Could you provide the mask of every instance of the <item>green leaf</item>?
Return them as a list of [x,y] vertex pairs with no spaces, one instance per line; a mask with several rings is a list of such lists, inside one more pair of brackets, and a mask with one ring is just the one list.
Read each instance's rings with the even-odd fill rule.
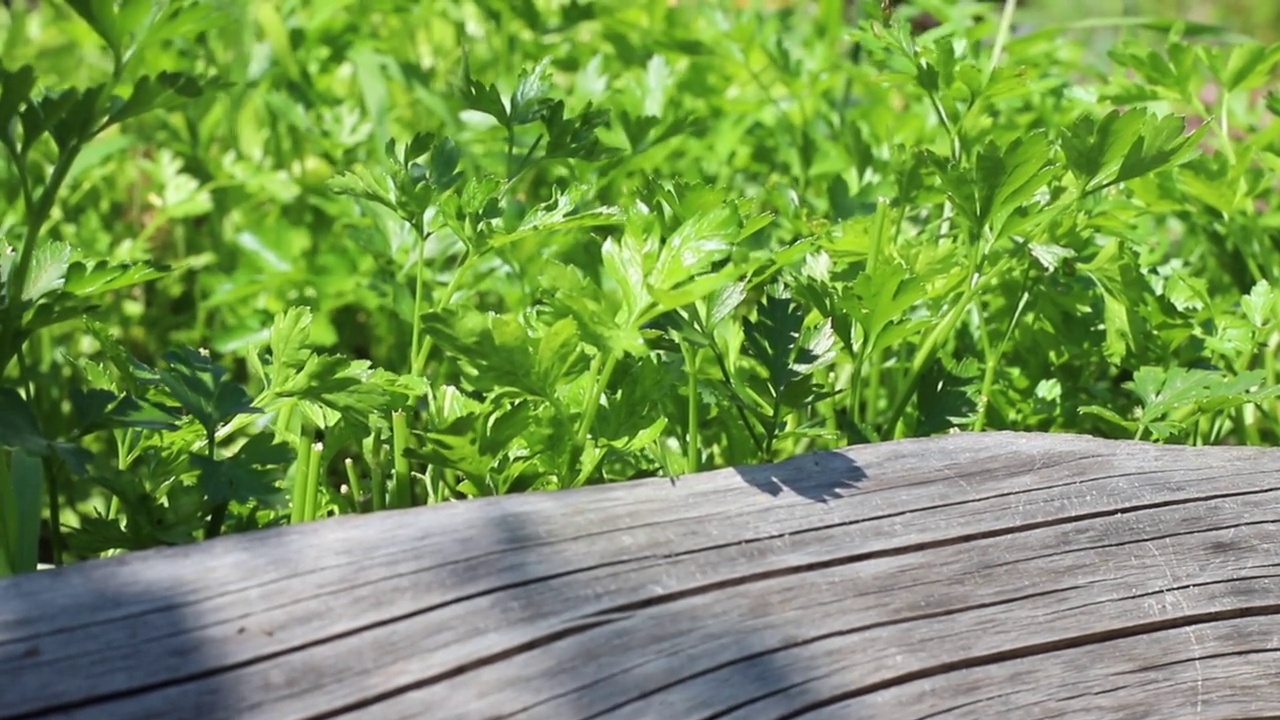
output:
[[550,327],[540,339],[534,365],[534,372],[543,388],[553,389],[558,387],[561,380],[567,374],[585,369],[585,362],[574,362],[584,360],[581,350],[577,323],[571,318],[562,318]]
[[975,184],[982,189],[983,198],[979,204],[979,223],[989,224],[993,235],[999,237],[1008,217],[1052,179],[1052,173],[1048,172],[1050,153],[1047,134],[1041,130],[1016,138],[1003,148],[989,144],[977,158]]
[[91,318],[84,318],[84,324],[86,329],[105,355],[114,374],[116,387],[135,397],[143,397],[157,379],[155,371],[151,368],[133,358],[111,329],[104,324]]
[[99,104],[107,91],[106,85],[95,85],[82,89],[67,89],[48,95],[33,103],[28,104],[23,114],[24,136],[24,152],[41,132],[48,132],[60,151],[67,152],[75,145],[89,140],[95,133],[100,121]]
[[[550,84],[546,76],[550,58],[544,58],[532,68],[522,71],[510,99],[510,121],[513,126],[525,125],[539,120],[552,102],[547,96]],[[497,118],[505,125],[503,119]]]
[[281,475],[280,468],[293,460],[293,454],[287,445],[274,443],[268,434],[254,435],[232,458],[214,459],[204,455],[192,455],[190,459],[198,474],[198,486],[210,507],[234,502],[248,504],[271,496],[279,492],[275,483]]
[[541,111],[540,115],[547,133],[544,155],[546,159],[577,159],[587,161],[598,161],[617,156],[619,151],[604,146],[597,135],[598,130],[610,123],[610,114],[608,110],[596,109],[589,103],[579,115],[565,118],[565,102],[558,100],[547,104]]
[[170,110],[202,95],[209,88],[195,76],[184,73],[166,71],[153,76],[143,76],[135,81],[128,99],[113,98],[112,106],[108,112],[106,123],[103,127],[124,122],[152,111]]
[[166,41],[182,40],[223,28],[236,21],[233,14],[227,12],[215,3],[195,2],[171,2],[157,3],[152,0],[130,0],[128,10],[121,13],[121,24],[129,30],[132,36],[133,45],[128,54],[137,55],[146,47],[158,45]]
[[1133,110],[1122,113],[1118,108],[1106,114],[1100,122],[1088,114],[1081,115],[1069,126],[1067,135],[1063,140],[1063,147],[1066,163],[1069,169],[1084,186],[1088,187],[1098,180],[1105,182],[1111,179],[1119,169],[1130,148],[1134,145],[1146,122],[1145,112]]
[[1264,330],[1276,324],[1278,316],[1280,316],[1280,303],[1274,290],[1267,280],[1262,279],[1255,284],[1248,295],[1241,298],[1241,306],[1248,320],[1259,330]]
[[28,452],[34,455],[43,456],[48,454],[49,442],[40,431],[37,419],[24,397],[11,387],[0,387],[0,447]]
[[1213,334],[1205,339],[1205,348],[1210,352],[1218,356],[1233,358],[1242,357],[1256,346],[1255,337],[1255,329],[1245,319],[1231,316],[1227,316],[1219,319],[1214,328]]
[[663,244],[648,279],[649,284],[656,289],[669,290],[706,270],[709,266],[723,260],[733,248],[732,244],[738,237],[738,218],[733,208],[721,207],[697,215],[684,222]]
[[123,263],[109,263],[97,261],[76,261],[70,265],[67,271],[64,287],[67,292],[81,298],[85,298],[132,287],[162,278],[174,271],[173,267],[158,265]]
[[[409,401],[426,393],[428,387],[425,379],[398,375],[372,367],[368,361],[314,353],[305,346],[310,313],[302,308],[295,308],[278,318],[272,332],[273,360],[264,370],[273,400],[266,404],[266,411],[279,414],[296,410],[321,429],[345,428],[355,432],[366,432],[371,428],[369,418],[387,416],[394,410],[404,408]],[[277,427],[280,432],[293,433],[289,428]]]
[[1166,370],[1156,367],[1146,366],[1134,373],[1134,378],[1128,385],[1143,402],[1143,422],[1151,422],[1172,412],[1194,404],[1210,397],[1210,383],[1214,373],[1203,370],[1193,370],[1177,367]]
[[1149,302],[1149,287],[1147,279],[1140,273],[1132,248],[1115,239],[1108,239],[1091,261],[1078,265],[1078,271],[1092,279],[1097,285],[1097,292],[1101,296],[1105,336],[1103,355],[1110,363],[1118,365],[1130,351],[1136,350],[1147,329],[1147,323],[1142,313]]
[[344,171],[339,175],[327,181],[328,187],[337,194],[346,195],[373,202],[392,210],[398,210],[397,205],[391,194],[392,183],[389,175],[376,175],[369,169],[361,167],[353,170]]
[[427,179],[433,187],[440,191],[444,191],[454,188],[463,178],[463,174],[458,170],[461,158],[461,152],[452,139],[446,137],[440,139],[431,150],[429,168]]
[[[22,293],[22,300],[36,300],[61,289],[64,285],[71,258],[71,248],[68,244],[59,242],[44,242],[34,249],[25,287]],[[8,267],[4,273],[6,282],[8,279]]]
[[1080,407],[1079,411],[1084,414],[1094,415],[1105,419],[1123,428],[1131,434],[1136,432],[1138,427],[1138,423],[1134,421],[1125,419],[1111,409],[1102,406],[1094,405],[1087,405]]
[[275,381],[280,382],[286,379],[286,373],[300,368],[311,354],[308,345],[311,333],[312,315],[308,307],[293,306],[285,312],[276,315],[271,328],[269,342]]
[[67,0],[67,4],[84,20],[107,45],[114,55],[118,58],[123,55],[123,38],[128,29],[122,28],[117,20],[116,2],[112,0]]
[[79,388],[71,388],[69,395],[71,404],[78,426],[82,430],[97,426],[107,415],[110,409],[119,399],[116,393],[100,388],[93,388],[86,390]]
[[77,423],[77,435],[84,435],[106,429],[128,428],[148,430],[177,430],[179,426],[171,415],[130,395],[122,395],[100,388],[83,389],[71,388],[70,399]]
[[658,439],[669,424],[667,418],[661,417],[650,422],[646,426],[611,436],[607,435],[602,438],[604,444],[624,453],[634,453],[646,449]]
[[1125,299],[1103,289],[1103,316],[1105,331],[1104,356],[1111,364],[1118,364],[1122,362],[1129,350],[1135,347],[1133,320],[1134,312]]
[[187,347],[163,353],[168,367],[157,371],[159,381],[172,395],[182,409],[192,415],[208,433],[234,416],[263,412],[254,406],[252,399],[243,387],[227,380],[227,370],[214,362],[206,355]]
[[1164,54],[1144,41],[1128,40],[1113,46],[1108,52],[1109,58],[1123,68],[1134,69],[1150,89],[1159,92],[1154,98],[1189,100],[1193,94],[1192,88],[1198,81],[1198,67],[1199,47],[1179,40],[1172,31],[1169,38],[1161,47]]
[[532,330],[518,319],[502,315],[449,312],[430,312],[422,318],[424,330],[429,330],[441,348],[466,358],[466,363],[476,368],[477,373],[472,382],[478,388],[490,393],[500,388],[509,388],[527,396],[556,401],[561,375],[573,368],[581,370],[577,323],[567,318],[559,321],[538,338],[536,327]]
[[644,235],[635,222],[629,222],[626,230],[620,238],[608,238],[601,246],[601,257],[606,276],[620,295],[620,308],[627,325],[637,322],[651,300],[645,281],[646,256],[653,256],[656,243]]
[[563,192],[556,190],[550,200],[537,206],[519,220],[518,226],[506,232],[496,233],[487,240],[490,247],[500,247],[545,233],[577,230],[614,224],[622,221],[623,215],[620,208],[605,206],[583,209],[583,205],[591,188],[584,185],[576,185]]
[[496,413],[487,424],[482,424],[477,428],[480,434],[477,440],[478,450],[487,457],[498,459],[512,449],[513,444],[518,443],[523,438],[530,437],[529,428],[540,420],[535,414],[534,405],[527,401],[516,401],[505,409]]
[[942,358],[936,358],[926,367],[916,388],[916,397],[919,416],[912,433],[919,435],[930,435],[971,423],[975,417],[977,398],[981,391],[982,367],[972,358],[952,366]]
[[861,272],[852,284],[851,293],[841,297],[840,307],[850,314],[863,330],[868,343],[861,352],[872,352],[883,343],[882,336],[889,327],[902,321],[907,311],[926,297],[927,289],[922,280],[914,276],[904,264],[894,261],[880,263],[874,270]]
[[660,53],[654,53],[646,65],[646,70],[643,94],[643,114],[655,120],[664,115],[667,102],[668,94],[673,86],[675,78],[670,64],[666,57]]
[[471,431],[476,423],[476,418],[456,419],[448,425],[436,431],[425,433],[426,446],[422,448],[408,448],[405,453],[412,459],[444,469],[452,470],[470,478],[484,478],[491,472],[495,464],[493,458],[484,456],[480,453],[475,439]]
[[1130,147],[1114,177],[1109,181],[1108,185],[1124,182],[1169,167],[1179,165],[1199,153],[1199,145],[1209,126],[1203,125],[1192,133],[1185,133],[1185,118],[1169,115],[1158,119],[1152,114],[1144,122],[1140,138]]
[[18,118],[21,107],[30,100],[31,93],[35,86],[36,79],[33,66],[24,65],[15,70],[9,70],[0,63],[0,140],[13,156],[19,155],[19,149],[16,139],[13,135],[14,129],[14,121]]
[[781,297],[770,294],[759,307],[757,317],[745,321],[743,325],[745,341],[753,357],[761,362],[765,367],[769,384],[774,396],[779,397],[788,385],[801,376],[793,361],[800,347],[800,337],[806,313],[805,309],[788,297]]
[[36,331],[40,329],[83,317],[98,308],[98,304],[82,302],[77,296],[63,292],[58,292],[51,296],[47,296],[41,303],[37,304],[27,317],[21,335],[28,338]]
[[1222,91],[1229,93],[1239,89],[1256,87],[1270,77],[1275,66],[1280,60],[1280,45],[1267,46],[1256,42],[1234,43],[1230,48],[1225,66],[1220,63],[1217,52],[1209,53],[1213,59],[1210,63],[1222,87]]
[[712,293],[709,299],[709,310],[707,316],[707,323],[708,329],[713,329],[724,320],[734,313],[747,297],[747,286],[745,282],[737,281],[720,287]]
[[511,119],[500,92],[494,84],[484,84],[472,78],[468,73],[464,78],[463,85],[459,93],[460,99],[468,109],[480,112],[491,116],[503,127],[513,126]]
[[0,551],[5,554],[4,562],[8,572],[0,572],[1,577],[11,572],[20,574],[37,570],[42,508],[44,496],[44,465],[38,458],[21,450],[14,450],[11,456],[11,467],[0,467]]

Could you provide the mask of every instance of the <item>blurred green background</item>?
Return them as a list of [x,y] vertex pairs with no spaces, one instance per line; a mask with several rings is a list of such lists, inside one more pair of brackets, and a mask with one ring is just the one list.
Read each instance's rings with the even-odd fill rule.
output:
[[[1105,20],[1142,17],[1169,20],[1180,19],[1195,23],[1217,26],[1249,35],[1265,42],[1274,42],[1280,35],[1280,0],[1017,0],[1017,24],[1024,26],[1038,26],[1081,23],[1090,25],[1090,31],[1096,33],[1099,43],[1104,45],[1117,35]],[[949,0],[886,0],[899,8],[911,6],[936,15],[945,14],[945,8],[955,4]],[[794,4],[797,0],[763,0],[766,5]],[[1006,0],[984,0],[994,6],[1003,5]],[[753,4],[762,0],[739,0],[739,4]]]
[[1220,25],[1252,35],[1264,41],[1274,41],[1280,33],[1280,1],[1272,0],[1021,0],[1019,4],[1027,20],[1034,18],[1062,22],[1091,18],[1141,15],[1183,19],[1198,22]]

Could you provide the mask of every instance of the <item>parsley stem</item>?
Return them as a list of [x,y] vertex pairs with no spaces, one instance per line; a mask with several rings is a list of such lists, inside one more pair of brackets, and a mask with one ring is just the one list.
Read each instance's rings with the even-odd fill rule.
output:
[[700,455],[699,436],[700,432],[699,421],[699,405],[697,367],[698,352],[686,342],[680,341],[680,348],[685,360],[686,374],[687,409],[686,450],[686,463],[685,472],[691,473],[699,471]]
[[587,403],[577,429],[574,448],[574,454],[578,456],[580,464],[585,467],[585,453],[587,441],[597,413],[601,403],[601,396],[608,386],[617,363],[618,357],[617,353],[610,351],[604,361],[602,369],[600,366],[601,356],[597,356],[592,364],[592,375],[593,379],[587,397]]

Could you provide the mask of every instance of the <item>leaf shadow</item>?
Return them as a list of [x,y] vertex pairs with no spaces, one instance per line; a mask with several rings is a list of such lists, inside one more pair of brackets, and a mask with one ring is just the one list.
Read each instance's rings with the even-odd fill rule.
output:
[[852,457],[841,451],[821,451],[793,457],[776,463],[754,466],[737,466],[733,468],[747,484],[772,497],[778,497],[786,490],[812,501],[825,504],[832,500],[844,497],[847,492],[857,489],[868,477],[867,472]]
[[[123,570],[140,559],[154,567],[166,557],[182,557],[186,548],[171,548],[108,561],[104,560],[0,579],[0,670],[7,688],[0,719],[23,717],[134,717],[169,713],[180,706],[206,717],[228,717],[232,710],[223,702],[237,691],[225,678],[206,676],[208,668],[218,666],[215,647],[201,641],[201,620],[190,608],[190,599],[185,589],[163,577],[131,576]],[[182,698],[183,683],[201,677],[206,690],[196,698]]]

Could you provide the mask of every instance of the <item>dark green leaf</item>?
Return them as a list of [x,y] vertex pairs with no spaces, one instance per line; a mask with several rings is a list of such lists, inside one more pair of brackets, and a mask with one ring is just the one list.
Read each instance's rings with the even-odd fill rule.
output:
[[167,110],[178,107],[184,103],[201,96],[206,89],[205,85],[195,76],[177,72],[162,72],[154,76],[144,76],[136,80],[128,99],[113,98],[112,106],[107,117],[107,124],[118,124],[152,111]]
[[41,433],[37,419],[24,397],[15,389],[7,387],[0,387],[0,447],[23,450],[34,455],[43,456],[48,454],[49,442]]

